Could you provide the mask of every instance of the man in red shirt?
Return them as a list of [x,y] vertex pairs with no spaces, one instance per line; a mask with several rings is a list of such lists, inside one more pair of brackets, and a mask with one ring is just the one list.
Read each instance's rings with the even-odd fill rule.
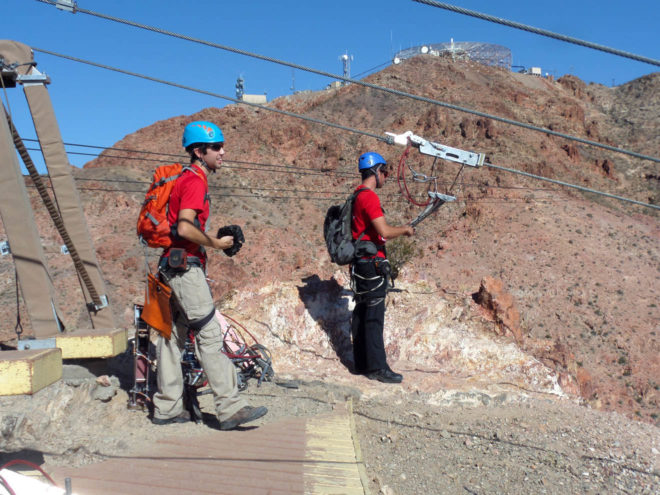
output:
[[401,383],[403,376],[391,370],[387,363],[383,335],[385,308],[385,298],[388,286],[389,267],[385,246],[386,241],[403,235],[408,236],[414,235],[414,229],[410,226],[391,226],[386,222],[379,198],[375,190],[384,186],[388,174],[387,163],[379,153],[367,152],[360,156],[358,166],[363,181],[356,191],[361,191],[355,198],[351,225],[353,238],[359,241],[357,245],[357,259],[351,266],[351,281],[355,296],[355,305],[352,321],[352,331],[355,371],[372,379],[387,383]]
[[201,362],[213,394],[220,429],[227,430],[256,419],[268,413],[266,407],[251,407],[238,393],[236,371],[231,361],[222,352],[224,335],[215,315],[215,305],[206,278],[206,248],[218,250],[230,248],[234,241],[232,236],[215,238],[206,234],[210,210],[207,176],[220,168],[225,151],[222,131],[213,123],[200,121],[187,124],[183,134],[183,145],[191,158],[191,165],[185,169],[177,180],[171,193],[168,205],[168,222],[171,228],[172,246],[164,251],[159,263],[160,277],[172,288],[172,306],[173,326],[171,339],[159,338],[157,349],[157,377],[158,389],[153,399],[154,409],[153,423],[160,425],[190,421],[190,417],[183,410],[183,379],[181,365],[181,352],[191,328],[195,333],[195,354]]

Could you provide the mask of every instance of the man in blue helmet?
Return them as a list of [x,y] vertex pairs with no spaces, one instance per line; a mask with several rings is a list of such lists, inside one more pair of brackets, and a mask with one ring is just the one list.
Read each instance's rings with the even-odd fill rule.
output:
[[153,399],[154,409],[153,423],[160,425],[190,421],[190,416],[183,411],[183,379],[181,367],[181,351],[190,328],[195,331],[195,352],[203,367],[213,394],[220,429],[229,430],[267,414],[266,407],[252,407],[239,395],[235,367],[222,352],[223,336],[221,326],[215,317],[215,306],[206,277],[207,248],[217,250],[230,248],[234,242],[232,235],[215,238],[206,234],[210,208],[207,176],[220,168],[224,152],[224,138],[221,129],[211,122],[197,121],[187,125],[184,130],[182,144],[190,156],[191,163],[178,178],[170,195],[167,219],[172,231],[172,245],[164,251],[159,263],[160,276],[172,290],[173,327],[170,339],[159,338],[157,349],[157,377],[158,389]]
[[385,242],[396,237],[414,235],[414,229],[410,226],[391,226],[386,222],[379,198],[375,191],[384,186],[388,173],[387,163],[379,153],[367,152],[360,156],[358,166],[363,181],[356,190],[361,192],[355,197],[351,227],[353,239],[359,239],[357,254],[358,258],[351,266],[351,281],[355,296],[355,305],[352,321],[352,331],[355,371],[372,379],[387,383],[401,383],[403,376],[391,370],[386,359],[383,334],[385,311],[385,298],[388,286],[389,272],[389,263],[386,256]]

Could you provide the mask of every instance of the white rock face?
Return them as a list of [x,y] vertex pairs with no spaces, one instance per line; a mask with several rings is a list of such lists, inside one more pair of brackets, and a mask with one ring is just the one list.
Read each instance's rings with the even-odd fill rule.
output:
[[[439,403],[450,400],[483,404],[485,397],[495,398],[504,391],[509,399],[527,394],[540,394],[563,398],[556,373],[522,350],[510,339],[498,337],[488,330],[489,322],[474,314],[467,302],[451,302],[425,283],[413,285],[401,283],[388,296],[385,329],[385,342],[390,366],[405,375],[403,387],[431,395]],[[345,277],[341,277],[328,280],[313,279],[305,285],[283,284],[267,286],[257,292],[236,294],[232,300],[226,302],[223,310],[232,315],[232,308],[241,308],[241,314],[236,316],[273,355],[275,373],[295,376],[302,379],[320,379],[331,375],[333,380],[341,382],[358,382],[361,389],[367,380],[349,373],[353,363],[350,329],[353,299]],[[466,399],[465,392],[475,395]]]

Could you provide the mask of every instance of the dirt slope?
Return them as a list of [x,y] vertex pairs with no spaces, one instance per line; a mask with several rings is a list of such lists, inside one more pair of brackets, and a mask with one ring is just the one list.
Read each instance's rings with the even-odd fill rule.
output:
[[[482,334],[500,345],[513,345],[529,359],[539,361],[567,395],[580,398],[592,406],[658,424],[660,311],[658,307],[660,230],[657,215],[651,210],[571,191],[484,167],[465,171],[452,191],[459,199],[422,223],[414,240],[398,249],[414,256],[403,266],[400,278],[406,298],[394,296],[386,329],[388,348],[395,368],[427,371],[433,364],[414,360],[432,336],[416,338],[416,331],[430,322],[436,304],[460,309],[471,333]],[[272,325],[290,326],[298,310],[324,331],[325,309],[312,316],[305,305],[279,320],[269,313],[279,300],[243,297],[267,288],[299,286],[301,302],[306,291],[339,293],[345,285],[326,255],[320,231],[325,210],[358,182],[354,172],[357,155],[375,149],[395,165],[404,150],[363,136],[261,110],[233,105],[158,122],[123,139],[115,147],[135,151],[109,152],[76,172],[90,228],[106,276],[117,319],[125,326],[132,324],[132,303],[141,301],[143,288],[143,257],[133,233],[136,212],[157,159],[172,160],[180,151],[180,133],[187,122],[199,119],[216,121],[224,130],[227,145],[226,168],[212,178],[213,226],[237,222],[244,227],[247,243],[238,257],[214,256],[208,272],[220,304]],[[488,162],[656,204],[660,202],[659,176],[656,164],[440,107],[352,85],[343,88],[277,98],[270,106],[377,134],[408,131],[447,145],[486,153]],[[472,63],[417,57],[368,77],[369,82],[656,156],[660,150],[658,72],[616,88],[588,85],[568,75],[555,82]],[[58,253],[61,242],[41,210],[37,215],[46,252],[61,298],[59,305],[64,321],[72,327],[88,325],[70,262]],[[498,322],[499,315],[478,306],[472,299],[486,276],[499,282],[521,316],[514,330]],[[2,335],[10,341],[16,319],[12,261],[0,258]],[[388,218],[394,223],[411,220],[420,210],[404,202],[392,177],[382,194]],[[459,345],[448,343],[435,349],[452,364],[442,386],[464,388],[467,380],[457,361],[450,360]],[[294,372],[299,341],[278,348],[283,371]],[[440,179],[452,183],[459,167],[443,162]],[[415,156],[414,166],[429,171],[432,163]],[[330,353],[317,367],[338,363],[339,357]],[[430,297],[415,297],[415,284],[423,284]],[[324,343],[315,341],[310,350],[319,354]],[[341,327],[350,313],[345,310],[337,326]]]

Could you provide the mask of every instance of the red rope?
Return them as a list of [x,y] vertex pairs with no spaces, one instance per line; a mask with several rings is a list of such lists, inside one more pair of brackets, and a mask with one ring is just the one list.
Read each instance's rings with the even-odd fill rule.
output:
[[[223,313],[221,313],[223,317],[230,321],[232,323],[236,325],[241,329],[239,330],[237,329],[240,335],[241,331],[243,331],[252,339],[255,344],[259,344],[259,343],[252,333],[249,332],[244,326],[234,319],[227,315]],[[245,340],[242,335],[240,336]]]
[[429,196],[425,202],[421,202],[414,199],[411,194],[407,186],[405,178],[405,174],[406,162],[410,151],[412,147],[409,142],[408,146],[402,155],[399,161],[397,172],[397,181],[401,192],[408,201],[414,205],[423,207],[428,205],[431,199]]
[[0,476],[0,485],[1,485],[8,491],[9,495],[16,495],[16,494],[7,481],[4,477]]
[[57,486],[54,480],[44,471],[37,465],[29,461],[18,459],[13,460],[8,462],[1,467],[0,466],[0,470],[4,469],[13,465],[19,464],[23,464],[35,469],[41,473],[52,485]]

